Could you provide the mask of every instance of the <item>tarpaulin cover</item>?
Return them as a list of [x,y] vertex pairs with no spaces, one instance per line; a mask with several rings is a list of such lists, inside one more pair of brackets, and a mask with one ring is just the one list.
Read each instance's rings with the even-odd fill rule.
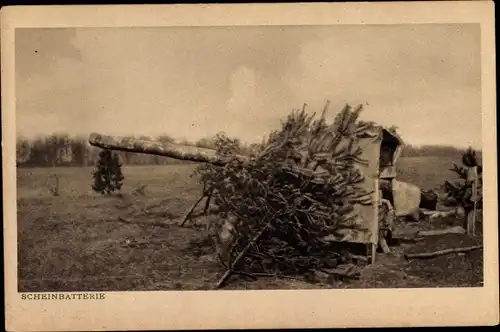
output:
[[356,166],[365,178],[362,185],[365,190],[372,193],[372,205],[354,205],[358,215],[357,225],[362,225],[362,230],[350,228],[339,231],[339,236],[327,236],[331,240],[341,242],[347,242],[367,244],[369,243],[378,244],[379,228],[379,206],[380,202],[379,181],[381,175],[384,171],[380,164],[380,158],[382,142],[386,139],[392,141],[391,162],[391,169],[395,171],[395,163],[400,154],[402,142],[397,136],[390,133],[386,130],[382,128],[377,129],[366,133],[358,141],[358,145],[362,151],[360,158],[366,163],[357,163]]
[[378,180],[379,172],[379,163],[381,136],[379,135],[374,135],[374,136],[361,139],[360,138],[359,145],[362,149],[361,159],[367,162],[364,164],[358,164],[359,169],[365,178],[363,185],[364,189],[369,192],[373,192],[372,197],[372,205],[356,205],[355,207],[366,229],[365,233],[359,234],[352,234],[355,235],[349,242],[364,243],[378,243],[378,218],[379,184]]
[[348,228],[338,231],[339,235],[335,237],[329,236],[330,239],[338,242],[367,243],[378,243],[378,191],[379,160],[380,150],[381,135],[376,132],[367,133],[366,137],[358,139],[358,145],[362,150],[360,158],[366,163],[357,163],[356,166],[364,177],[364,180],[361,186],[368,192],[372,192],[372,205],[365,205],[357,204],[354,207],[359,217],[355,223],[362,229],[354,229]]

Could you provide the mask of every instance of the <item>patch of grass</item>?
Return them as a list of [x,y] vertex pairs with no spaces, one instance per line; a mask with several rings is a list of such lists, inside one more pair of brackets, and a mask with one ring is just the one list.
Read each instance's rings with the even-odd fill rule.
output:
[[[203,222],[203,217],[183,228],[177,226],[177,221],[198,198],[201,189],[195,178],[190,176],[197,165],[168,165],[164,166],[139,166],[123,167],[125,179],[121,196],[102,197],[91,192],[92,168],[20,168],[17,173],[18,259],[19,291],[91,291],[200,289],[210,289],[224,272],[211,248],[203,226],[197,223]],[[459,256],[454,254],[427,260],[403,261],[401,252],[418,247],[414,244],[394,248],[391,255],[379,255],[376,265],[364,268],[361,281],[314,284],[299,280],[264,278],[253,281],[237,276],[232,277],[227,289],[299,289],[329,287],[338,288],[409,287],[431,287],[447,285],[476,286],[482,279],[482,250]],[[453,175],[448,169],[452,161],[420,158],[403,158],[400,166],[405,170],[400,173],[401,180],[415,183],[425,188],[434,188]],[[48,176],[54,172],[60,176],[60,196],[53,197],[44,184]],[[456,225],[451,219],[430,224],[424,221],[413,225],[420,228],[441,228]],[[441,244],[427,244],[426,250],[444,246],[452,247],[457,243],[444,237]],[[131,194],[133,189],[146,184],[145,196]],[[119,221],[119,215],[137,223],[130,224]],[[165,227],[155,226],[159,222],[166,223]]]
[[455,158],[445,157],[405,157],[398,160],[397,171],[397,178],[401,181],[412,183],[419,186],[423,189],[440,189],[446,180],[450,181],[456,179],[456,174],[450,170],[453,166],[453,162],[460,163],[460,157]]
[[[429,260],[423,259],[412,259],[404,268],[405,272],[409,274],[415,275],[427,280],[436,286],[445,287],[476,286],[482,286],[483,276],[483,251],[478,249],[467,253],[445,255],[436,257]],[[456,248],[472,246],[482,244],[482,239],[479,237],[472,237],[464,235],[450,234],[440,236],[428,237],[407,251],[410,252],[429,252],[441,250],[449,248]]]

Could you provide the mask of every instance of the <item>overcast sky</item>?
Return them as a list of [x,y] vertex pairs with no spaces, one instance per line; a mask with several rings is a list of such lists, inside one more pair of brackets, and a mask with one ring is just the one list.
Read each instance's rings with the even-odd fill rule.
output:
[[308,103],[308,110],[320,112],[327,99],[331,100],[329,117],[340,110],[344,104],[365,104],[363,118],[385,125],[399,127],[403,139],[410,144],[441,144],[481,148],[480,25],[393,25],[389,26],[353,25],[349,26],[238,27],[16,29],[16,68],[17,126],[18,134],[29,137],[56,132],[67,132],[74,135],[87,135],[92,132],[115,135],[170,135],[176,138],[194,140],[222,131],[247,141],[258,141],[271,130],[293,109]]

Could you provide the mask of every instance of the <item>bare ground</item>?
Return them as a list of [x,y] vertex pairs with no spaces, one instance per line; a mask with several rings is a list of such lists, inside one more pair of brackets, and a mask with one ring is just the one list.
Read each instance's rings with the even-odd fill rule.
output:
[[[78,173],[80,178],[73,177],[74,181],[66,180],[70,192],[55,198],[37,191],[37,174],[28,175],[35,181],[27,182],[18,192],[18,233],[19,291],[92,291],[157,290],[197,290],[212,289],[225,270],[218,262],[210,242],[206,240],[203,216],[181,228],[176,224],[200,193],[195,179],[188,177],[192,168],[179,167],[174,173],[171,169],[160,174],[152,174],[148,169],[139,177],[130,170],[125,171],[126,180],[132,178],[125,188],[123,197],[102,197],[85,192],[90,186],[90,182],[80,183],[87,176]],[[357,280],[315,280],[260,278],[255,281],[239,276],[232,276],[224,289],[293,289],[326,288],[457,287],[461,286],[482,287],[483,273],[482,249],[463,254],[451,254],[434,258],[405,260],[403,253],[433,251],[482,243],[482,234],[479,228],[478,236],[452,235],[426,237],[423,241],[395,243],[391,248],[392,252],[388,254],[379,253],[375,264],[361,266],[361,278]],[[398,231],[403,233],[418,229],[444,228],[461,224],[456,220],[450,218],[431,223],[424,221],[417,223],[400,222]],[[130,196],[135,185],[144,183],[149,184],[145,196]]]

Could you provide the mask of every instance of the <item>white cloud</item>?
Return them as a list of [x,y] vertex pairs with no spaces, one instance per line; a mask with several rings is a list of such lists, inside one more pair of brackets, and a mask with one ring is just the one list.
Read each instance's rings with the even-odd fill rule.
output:
[[226,105],[228,110],[233,113],[237,113],[243,110],[248,110],[249,104],[258,102],[259,98],[256,94],[256,76],[255,71],[250,68],[242,66],[231,74],[230,79],[230,97],[227,101]]
[[[152,136],[164,133],[177,137],[196,139],[222,131],[245,140],[257,141],[275,127],[291,110],[307,103],[310,111],[320,111],[327,99],[331,100],[330,115],[340,110],[346,103],[355,104],[369,102],[364,117],[388,125],[398,125],[408,142],[458,144],[480,141],[480,91],[477,35],[474,29],[426,25],[373,27],[353,26],[273,28],[267,27],[243,28],[77,29],[63,40],[46,37],[46,49],[68,49],[61,44],[69,43],[77,48],[77,55],[64,60],[61,56],[33,55],[31,40],[42,32],[24,34],[25,42],[18,45],[16,62],[23,68],[34,59],[43,71],[29,70],[26,80],[20,79],[17,88],[19,134],[49,133],[56,129],[85,134],[94,131],[116,135],[131,134]],[[54,32],[44,31],[49,37]],[[449,124],[443,132],[443,123]]]
[[[415,144],[453,144],[464,146],[470,145],[481,146],[481,127],[479,69],[475,53],[469,50],[465,51],[462,44],[446,42],[434,45],[435,39],[413,34],[383,34],[373,31],[361,32],[345,31],[344,34],[304,43],[301,48],[297,63],[284,80],[298,99],[306,101],[314,110],[319,109],[327,98],[331,100],[330,114],[338,111],[346,103],[353,105],[367,103],[363,117],[388,126],[397,125],[408,142]],[[459,43],[461,38],[454,38]]]

